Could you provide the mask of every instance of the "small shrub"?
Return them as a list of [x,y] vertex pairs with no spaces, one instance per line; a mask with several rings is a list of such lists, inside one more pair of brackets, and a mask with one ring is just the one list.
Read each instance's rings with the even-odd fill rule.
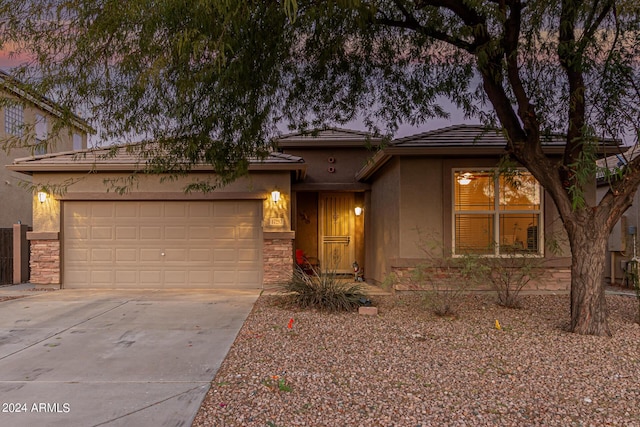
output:
[[417,232],[419,239],[417,243],[418,247],[424,254],[425,261],[417,265],[411,274],[410,281],[413,285],[412,289],[423,291],[423,303],[438,316],[455,316],[462,301],[461,297],[481,276],[482,266],[479,262],[479,257],[472,255],[453,256],[442,247],[442,239],[430,234],[425,234],[418,229]]
[[294,271],[292,279],[287,284],[283,285],[282,292],[287,293],[294,304],[302,308],[314,308],[328,312],[351,311],[359,307],[362,299],[367,300],[367,295],[362,283],[349,283],[339,278],[335,271],[328,271],[321,273],[314,269],[310,275],[301,269],[297,267]]
[[520,308],[520,292],[530,281],[539,278],[543,272],[543,259],[533,255],[521,251],[505,249],[501,247],[501,257],[488,257],[479,259],[483,267],[479,270],[484,273],[488,282],[491,284],[493,289],[497,292],[498,304],[508,308]]

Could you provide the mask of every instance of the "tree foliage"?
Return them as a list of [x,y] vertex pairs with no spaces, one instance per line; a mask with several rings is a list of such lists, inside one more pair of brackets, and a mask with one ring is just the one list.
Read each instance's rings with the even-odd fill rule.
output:
[[[594,161],[601,138],[636,138],[640,107],[640,86],[637,63],[640,46],[640,6],[633,0],[285,0],[132,0],[125,3],[113,0],[0,0],[6,15],[1,40],[14,43],[30,59],[18,74],[68,107],[79,106],[108,140],[128,141],[132,137],[153,141],[158,152],[144,148],[154,170],[184,171],[197,162],[210,162],[226,181],[247,170],[247,157],[264,155],[270,148],[270,141],[284,125],[297,130],[361,120],[378,133],[393,134],[401,124],[418,125],[447,113],[439,103],[444,96],[470,116],[501,127],[507,139],[506,153],[531,171],[553,198],[565,226],[572,249],[572,331],[608,335],[602,278],[604,266],[586,267],[604,263],[606,235],[631,202],[640,181],[639,159],[628,159],[621,179],[610,179],[610,191],[597,206],[587,192],[595,173]],[[566,134],[566,148],[560,160],[544,155],[540,141],[551,132]]]

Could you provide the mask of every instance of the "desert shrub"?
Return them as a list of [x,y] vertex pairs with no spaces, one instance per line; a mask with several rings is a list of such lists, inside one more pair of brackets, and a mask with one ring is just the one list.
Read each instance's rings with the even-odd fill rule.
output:
[[462,295],[483,276],[482,270],[483,266],[479,261],[479,257],[471,254],[454,256],[443,248],[441,239],[435,234],[427,234],[417,229],[418,240],[417,245],[424,256],[424,261],[415,266],[409,278],[411,288],[423,292],[423,303],[435,314],[439,316],[455,316],[462,301]]
[[479,273],[484,275],[495,291],[496,291],[499,305],[510,308],[520,308],[520,292],[530,281],[539,278],[543,272],[543,259],[535,255],[518,250],[501,247],[501,257],[486,257],[479,259],[482,266],[479,270]]
[[333,271],[320,272],[313,268],[310,275],[296,266],[292,279],[282,286],[282,292],[287,294],[287,298],[291,299],[292,303],[301,308],[314,308],[328,312],[350,311],[356,309],[368,298],[363,284],[359,282],[350,283],[343,280]]

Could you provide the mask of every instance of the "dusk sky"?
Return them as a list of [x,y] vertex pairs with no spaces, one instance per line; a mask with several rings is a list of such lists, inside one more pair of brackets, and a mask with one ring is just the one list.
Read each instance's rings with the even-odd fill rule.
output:
[[[480,123],[476,120],[470,121],[464,119],[464,113],[444,99],[442,103],[451,116],[450,119],[433,119],[426,123],[418,127],[407,125],[401,126],[394,137],[398,138],[445,127],[457,124],[466,123]],[[0,69],[6,72],[10,72],[12,68],[20,64],[24,59],[12,55],[12,47],[6,44],[4,49],[0,50]],[[354,122],[340,127],[365,131],[366,129],[363,123],[359,122]],[[100,145],[104,145],[99,143],[96,136],[91,136],[89,146]]]

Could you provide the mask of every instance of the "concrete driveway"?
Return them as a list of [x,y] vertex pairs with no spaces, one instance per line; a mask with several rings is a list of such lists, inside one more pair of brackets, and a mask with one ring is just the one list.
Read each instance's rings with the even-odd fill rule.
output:
[[33,293],[28,297],[0,303],[0,426],[190,426],[215,374],[260,292],[222,291],[91,291],[60,290],[55,292]]

